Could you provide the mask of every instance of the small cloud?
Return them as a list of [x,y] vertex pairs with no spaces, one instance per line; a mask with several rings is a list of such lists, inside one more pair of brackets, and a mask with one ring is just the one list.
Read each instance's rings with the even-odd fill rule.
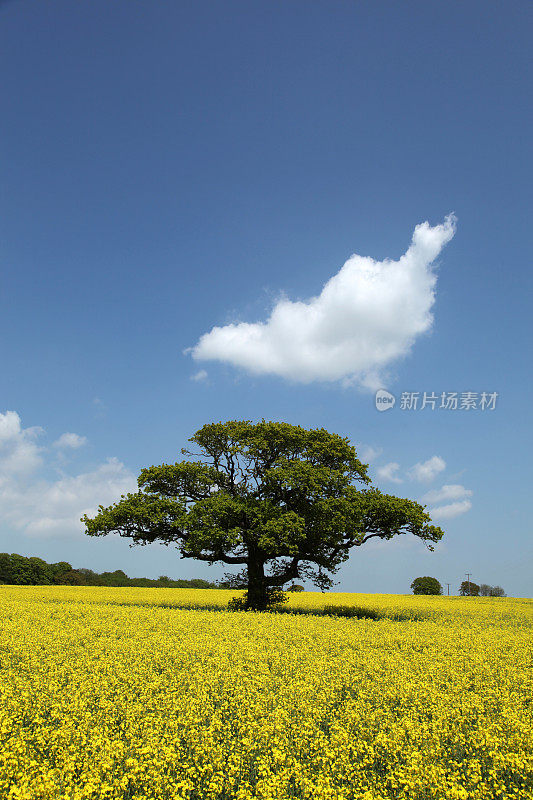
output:
[[371,446],[371,445],[360,444],[356,446],[358,457],[363,463],[370,463],[382,454],[382,449]]
[[403,483],[402,479],[397,475],[400,465],[395,462],[390,462],[385,465],[377,469],[377,474],[380,479],[385,480],[396,483]]
[[446,519],[455,517],[464,513],[470,510],[472,506],[471,500],[465,499],[464,500],[428,509],[432,518],[439,519]]
[[428,222],[416,225],[410,246],[397,262],[387,259],[380,261],[355,254],[324,285],[320,294],[305,301],[282,298],[276,302],[267,320],[253,323],[237,322],[212,329],[203,334],[195,346],[186,350],[197,361],[213,360],[228,363],[254,374],[275,375],[294,382],[309,383],[315,381],[340,382],[344,385],[355,384],[374,391],[382,384],[388,367],[410,353],[416,340],[432,329],[437,277],[432,266],[444,247],[454,236],[456,219],[451,213],[439,226],[431,227]]
[[44,432],[42,428],[35,426],[23,430],[19,415],[13,411],[0,412],[0,484],[11,476],[29,473],[42,463],[42,449],[36,444],[35,439]]
[[473,492],[462,485],[456,484],[450,484],[448,485],[444,485],[439,489],[432,490],[428,492],[422,497],[422,501],[428,503],[437,503],[450,500],[460,500],[472,496]]
[[445,469],[446,465],[445,461],[439,456],[435,455],[426,461],[415,464],[407,473],[410,479],[421,482],[429,482],[434,479],[437,475]]
[[452,518],[467,512],[473,506],[469,499],[473,494],[472,490],[466,488],[462,485],[456,484],[447,484],[438,489],[429,491],[422,497],[422,501],[428,503],[442,503],[445,501],[454,501],[435,507],[429,509],[430,515],[435,518],[442,519]]
[[201,382],[207,380],[208,376],[208,374],[206,370],[203,369],[190,376],[190,380],[197,382]]
[[54,442],[54,446],[59,449],[78,449],[87,443],[87,439],[85,436],[81,436],[75,433],[65,432]]

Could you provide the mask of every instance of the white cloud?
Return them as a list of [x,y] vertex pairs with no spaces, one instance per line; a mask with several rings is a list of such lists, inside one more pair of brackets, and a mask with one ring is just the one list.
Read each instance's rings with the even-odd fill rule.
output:
[[53,482],[39,480],[29,485],[11,485],[0,490],[2,505],[1,519],[10,526],[29,535],[42,537],[71,535],[81,532],[83,528],[80,518],[83,514],[94,515],[99,505],[108,505],[118,500],[121,494],[137,489],[136,481],[124,465],[115,458],[111,458],[91,472],[65,477]]
[[453,501],[436,507],[430,508],[429,512],[432,518],[439,519],[453,518],[468,511],[473,506],[469,499],[473,494],[472,490],[466,488],[462,485],[456,484],[447,484],[438,489],[427,492],[422,498],[422,502],[433,504],[434,503],[442,503],[445,501]]
[[205,381],[208,377],[208,374],[206,370],[202,369],[192,375],[190,378],[192,381],[199,382]]
[[472,506],[471,500],[465,499],[464,500],[429,509],[432,519],[445,519],[455,517],[469,511]]
[[382,449],[374,447],[370,445],[366,445],[362,443],[356,446],[358,458],[364,463],[368,463],[376,459],[382,453]]
[[437,475],[445,469],[446,465],[445,461],[439,456],[435,455],[426,461],[415,464],[407,473],[410,479],[422,482],[429,482],[434,479]]
[[436,503],[451,500],[457,500],[472,496],[473,492],[462,485],[456,484],[450,484],[448,485],[444,485],[439,489],[432,490],[428,492],[422,497],[422,501],[428,503]]
[[0,484],[11,476],[28,473],[41,464],[41,449],[36,443],[35,439],[44,431],[38,427],[22,429],[20,417],[15,411],[7,411],[0,414]]
[[54,446],[60,449],[77,449],[86,444],[88,439],[75,433],[65,432],[54,442]]
[[378,468],[376,472],[380,479],[390,481],[396,483],[403,483],[402,479],[397,475],[400,465],[395,462],[390,462],[385,465]]
[[455,231],[455,216],[449,215],[442,224],[432,227],[426,222],[416,226],[410,247],[398,261],[376,261],[369,257],[353,255],[324,286],[321,293],[305,302],[282,298],[276,304],[266,322],[249,323],[243,322],[211,328],[190,351],[195,360],[216,360],[229,363],[256,374],[274,374],[297,382],[328,381],[356,382],[374,390],[382,382],[382,370],[396,360],[408,354],[417,338],[431,329],[433,321],[431,310],[435,299],[436,276],[431,266]]
[[84,530],[79,518],[85,513],[90,515],[96,513],[98,505],[108,505],[118,500],[121,494],[137,490],[135,477],[121,462],[113,458],[91,470],[75,475],[61,475],[60,479],[52,480],[43,477],[42,471],[48,467],[45,448],[38,448],[34,440],[37,434],[43,431],[38,428],[23,429],[17,412],[0,413],[0,527],[34,536],[73,536]]

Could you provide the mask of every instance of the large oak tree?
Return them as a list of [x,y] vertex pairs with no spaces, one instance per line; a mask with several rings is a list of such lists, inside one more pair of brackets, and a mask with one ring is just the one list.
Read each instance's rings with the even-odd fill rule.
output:
[[156,541],[177,547],[182,557],[241,567],[234,584],[246,588],[246,607],[260,610],[268,607],[274,595],[289,581],[308,578],[322,589],[331,586],[331,577],[352,551],[374,538],[385,540],[407,533],[422,539],[430,549],[444,535],[441,529],[433,525],[424,507],[411,500],[391,496],[371,487],[366,465],[360,462],[348,439],[321,429],[310,430],[284,423],[231,421],[204,425],[190,440],[197,451],[181,450],[187,460],[143,469],[138,480],[139,492],[122,496],[114,506],[100,508],[95,518],[83,517],[87,535],[100,536],[115,532],[141,546]]

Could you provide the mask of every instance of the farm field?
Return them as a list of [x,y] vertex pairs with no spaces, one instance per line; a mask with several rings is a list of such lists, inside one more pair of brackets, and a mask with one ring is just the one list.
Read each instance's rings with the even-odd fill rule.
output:
[[0,586],[0,797],[10,800],[67,800],[113,798],[124,800],[287,800],[294,797],[309,800],[430,800],[533,799],[533,600],[306,593],[290,596],[290,606],[317,612],[327,604],[365,606],[385,616],[380,620],[224,611],[235,591],[218,590]]

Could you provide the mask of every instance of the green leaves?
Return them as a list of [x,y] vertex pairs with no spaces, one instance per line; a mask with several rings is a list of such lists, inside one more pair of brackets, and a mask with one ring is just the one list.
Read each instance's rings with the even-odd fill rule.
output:
[[101,536],[116,532],[121,536],[133,539],[136,544],[145,544],[158,540],[166,544],[179,541],[183,536],[187,514],[185,504],[179,499],[173,500],[140,492],[123,496],[119,502],[107,508],[100,506],[97,515],[92,519],[85,515],[81,521],[85,523],[87,536]]
[[194,462],[183,462],[170,465],[165,464],[158,466],[154,466],[142,470],[138,480],[139,488],[143,488],[145,492],[168,497],[179,497],[185,500],[199,500],[209,495],[217,484],[224,485],[225,479],[225,474],[206,464]]
[[358,507],[358,511],[361,517],[363,534],[357,544],[362,544],[374,536],[384,539],[390,539],[394,536],[401,534],[410,533],[425,541],[430,550],[434,549],[430,543],[437,542],[444,536],[442,529],[430,524],[431,520],[429,515],[420,504],[408,499],[384,494],[376,489],[368,489],[360,492],[358,497],[354,502]]
[[442,587],[440,583],[436,578],[428,576],[422,576],[414,579],[411,585],[414,595],[442,595]]

